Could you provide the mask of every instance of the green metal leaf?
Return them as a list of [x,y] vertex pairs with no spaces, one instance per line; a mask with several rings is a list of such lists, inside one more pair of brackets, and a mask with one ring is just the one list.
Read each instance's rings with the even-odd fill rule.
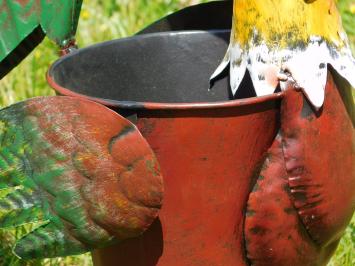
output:
[[14,49],[22,43],[33,33],[37,34],[39,38],[33,38],[29,41],[38,43],[27,44],[27,46],[33,46],[31,50],[44,38],[38,31],[40,30],[59,45],[64,46],[74,37],[76,30],[82,2],[82,0],[0,0],[0,62],[4,60]]

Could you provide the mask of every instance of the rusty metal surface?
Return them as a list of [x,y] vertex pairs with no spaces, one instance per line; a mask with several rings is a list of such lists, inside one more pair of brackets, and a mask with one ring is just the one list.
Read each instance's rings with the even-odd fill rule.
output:
[[[339,90],[346,90],[345,86],[337,88],[331,75],[328,71],[328,78],[326,88],[326,100],[321,112],[313,112],[308,103],[302,96],[300,92],[291,91],[286,94],[282,108],[282,120],[283,150],[288,180],[291,191],[291,198],[296,209],[301,218],[304,225],[313,241],[322,247],[327,246],[339,240],[352,216],[355,206],[355,178],[354,167],[355,135],[353,123],[354,113],[349,113],[348,109],[353,109],[353,102],[347,107],[344,103],[348,99],[343,99]],[[347,97],[352,97],[350,92]]]
[[[281,132],[270,149],[257,182],[249,197],[246,215],[245,230],[247,254],[250,265],[326,265],[334,251],[354,211],[355,205],[354,142],[353,112],[347,110],[353,110],[353,105],[350,90],[342,96],[333,80],[332,75],[328,72],[328,81],[326,87],[326,99],[322,111],[315,113],[301,92],[293,89],[286,91],[281,107]],[[340,90],[347,90],[345,86]]]
[[[343,85],[334,83],[330,73],[328,79],[325,105],[320,113],[314,113],[301,93],[292,89],[262,97],[245,96],[238,99],[217,95],[208,102],[181,101],[179,97],[183,94],[195,97],[194,93],[203,93],[208,89],[204,87],[205,77],[197,73],[210,73],[210,67],[215,65],[216,45],[225,47],[224,41],[216,41],[215,37],[198,36],[195,43],[190,40],[200,34],[195,32],[184,38],[172,40],[171,36],[157,35],[163,44],[172,41],[166,55],[153,37],[141,37],[103,44],[63,58],[52,66],[47,76],[48,83],[60,94],[86,98],[102,103],[121,113],[134,113],[136,123],[158,157],[165,180],[165,200],[157,221],[140,237],[126,241],[117,246],[95,251],[93,256],[95,265],[116,265],[118,260],[125,265],[298,265],[325,265],[331,256],[354,209],[354,175],[353,168],[354,156],[353,100]],[[149,50],[148,68],[136,68],[135,64],[125,65],[108,64],[116,51],[123,47],[125,53],[139,55],[134,42],[144,51]],[[108,58],[98,59],[102,67],[108,66],[99,78],[95,74],[97,68],[79,64],[97,53]],[[157,93],[163,92],[157,97],[149,87],[141,86],[147,77],[154,79]],[[124,74],[129,82],[117,78],[117,71],[130,70]],[[170,72],[164,69],[172,69],[171,62],[185,66]],[[246,78],[242,84],[246,90],[251,90],[252,84]],[[69,63],[71,59],[73,65],[85,67],[85,76]],[[106,78],[112,67],[115,71],[114,79]],[[204,64],[192,65],[198,60],[194,57],[204,58]],[[72,80],[67,81],[61,77],[62,73],[68,73]],[[82,77],[88,77],[93,83],[81,83]],[[119,55],[114,62],[122,62],[126,55]],[[216,43],[210,47],[202,45],[211,40]],[[174,43],[179,43],[185,52],[177,49]],[[201,47],[208,53],[200,56]],[[220,84],[219,90],[230,89]],[[128,93],[117,94],[117,90],[123,90]],[[156,55],[158,60],[149,62]],[[104,52],[99,49],[112,49]],[[193,55],[179,57],[189,53]],[[97,92],[104,91],[105,95]]]
[[[169,76],[158,77],[160,68],[170,67],[168,60],[165,64],[149,65],[150,75],[157,75],[156,85],[169,98],[157,97],[162,102],[150,102],[151,92],[147,93],[144,87],[135,86],[139,80],[147,77],[140,72],[134,72],[131,84],[117,81],[111,90],[111,80],[94,79],[96,86],[82,86],[72,69],[70,64],[64,65],[65,60],[61,59],[55,64],[63,66],[48,72],[47,81],[60,94],[86,98],[106,105],[121,113],[132,116],[156,154],[160,163],[165,182],[165,200],[159,218],[142,237],[129,240],[119,245],[93,252],[95,265],[115,265],[119,260],[125,265],[315,265],[325,265],[335,249],[339,239],[354,210],[354,174],[352,166],[354,161],[354,130],[352,122],[354,111],[351,95],[341,83],[335,84],[329,74],[326,92],[326,101],[321,113],[314,113],[300,92],[291,90],[262,97],[252,97],[241,99],[227,98],[219,101],[220,94],[215,96],[217,100],[208,102],[182,102],[174,98],[186,92],[194,98],[191,87],[178,85],[165,86],[165,81]],[[195,71],[207,73],[214,62],[214,58],[197,68],[190,66],[188,76],[182,67],[177,75],[184,76],[184,82],[203,82],[205,77],[195,75]],[[129,91],[138,89],[148,101],[134,101],[134,95],[130,99]],[[82,55],[91,50],[87,49],[70,55],[72,62],[84,62]],[[56,80],[57,71],[66,73],[73,78],[68,82],[62,78]],[[189,64],[190,57],[185,57],[181,62],[177,52],[173,62]],[[86,65],[89,77],[95,77],[96,68]],[[125,92],[123,101],[114,93],[122,88]],[[245,78],[243,86],[250,91],[253,85]],[[193,83],[199,93],[208,89]],[[105,90],[105,98],[97,94],[97,90]],[[201,47],[198,42],[189,48],[197,50]],[[112,69],[108,67],[101,73],[103,77]],[[110,43],[95,48],[107,47]],[[118,68],[111,66],[116,72]]]
[[[240,107],[210,110],[149,110],[138,112],[138,126],[158,157],[164,175],[166,198],[158,220],[143,236],[106,249],[95,251],[93,255],[95,265],[114,265],[118,260],[127,265],[296,265],[326,265],[334,251],[354,210],[355,195],[354,156],[354,130],[352,119],[353,102],[346,99],[352,94],[340,93],[330,73],[326,89],[326,101],[321,113],[314,113],[302,93],[291,89],[286,92],[281,104],[281,110],[264,108],[266,103]],[[280,126],[277,118],[280,111]],[[281,132],[275,137],[278,128]]]
[[148,110],[139,112],[137,125],[157,156],[164,179],[164,188],[165,194],[163,206],[159,214],[159,221],[142,237],[127,241],[121,245],[94,252],[94,265],[116,265],[117,261],[125,265],[246,265],[243,235],[244,210],[255,172],[264,154],[274,139],[277,129],[278,100],[270,100],[261,103],[227,108],[200,110]]
[[269,150],[256,184],[249,196],[245,218],[245,241],[249,265],[257,266],[286,265],[304,266],[325,265],[335,248],[337,243],[327,248],[323,249],[318,248],[317,244],[313,242],[302,224],[290,197],[290,190],[287,177],[282,149],[282,141],[281,136],[278,136]]

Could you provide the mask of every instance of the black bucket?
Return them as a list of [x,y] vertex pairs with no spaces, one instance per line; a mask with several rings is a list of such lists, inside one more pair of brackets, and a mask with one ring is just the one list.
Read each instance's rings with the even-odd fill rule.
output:
[[146,106],[153,102],[158,103],[168,103],[172,106],[177,103],[223,102],[235,99],[255,96],[250,79],[246,77],[237,95],[232,96],[229,84],[228,72],[210,88],[209,79],[223,57],[228,45],[230,32],[225,30],[218,31],[190,31],[166,32],[147,34],[97,44],[74,52],[61,58],[50,67],[48,74],[48,82],[59,94],[89,97],[106,105],[121,108],[138,108]]
[[50,67],[47,77],[49,83],[59,94],[89,97],[111,107],[138,108],[150,102],[161,103],[186,103],[219,102],[255,96],[253,90],[247,89],[252,85],[248,75],[237,95],[232,96],[229,84],[228,70],[210,89],[209,78],[223,58],[229,42],[232,15],[233,1],[215,1],[185,8],[167,16],[150,25],[133,37],[101,43],[74,52],[60,59]]

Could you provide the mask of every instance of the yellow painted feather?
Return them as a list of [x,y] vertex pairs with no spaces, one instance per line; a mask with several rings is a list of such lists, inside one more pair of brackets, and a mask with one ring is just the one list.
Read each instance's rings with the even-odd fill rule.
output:
[[340,15],[333,0],[317,0],[313,1],[295,0],[234,0],[234,5],[233,32],[232,41],[239,44],[242,47],[247,45],[251,38],[255,38],[255,32],[259,35],[258,37],[266,43],[270,47],[277,47],[282,48],[298,46],[309,42],[310,36],[319,36],[329,43],[341,49],[346,43],[344,31],[342,27]]
[[233,20],[230,45],[223,60],[212,75],[211,80],[215,79],[226,67],[230,66],[230,83],[233,94],[237,91],[247,70],[250,74],[256,95],[260,96],[273,93],[279,84],[282,91],[287,88],[287,81],[293,81],[295,88],[301,88],[315,108],[320,108],[324,101],[324,91],[327,79],[328,65],[332,65],[334,69],[355,88],[355,61],[351,54],[346,34],[342,26],[341,19],[334,0],[234,0]]

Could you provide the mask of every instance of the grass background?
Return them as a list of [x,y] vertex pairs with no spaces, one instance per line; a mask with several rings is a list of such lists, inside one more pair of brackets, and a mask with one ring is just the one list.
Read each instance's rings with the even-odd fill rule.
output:
[[[84,47],[94,43],[124,37],[133,34],[155,20],[182,7],[200,2],[208,2],[204,0],[85,0],[82,9],[77,36],[77,40],[80,47]],[[45,81],[45,74],[49,65],[58,58],[56,46],[46,38],[17,68],[0,81],[0,107],[4,107],[16,102],[35,96],[50,95],[55,95]],[[15,239],[32,229],[28,227],[5,231],[0,230],[0,265],[53,265],[57,266],[62,265],[92,265],[91,258],[89,254],[64,258],[40,260],[25,262],[18,260],[10,251]],[[329,266],[355,266],[355,217],[351,222]],[[355,1],[349,0],[339,0],[338,5],[342,15],[344,26],[348,34],[354,55],[355,47]]]

